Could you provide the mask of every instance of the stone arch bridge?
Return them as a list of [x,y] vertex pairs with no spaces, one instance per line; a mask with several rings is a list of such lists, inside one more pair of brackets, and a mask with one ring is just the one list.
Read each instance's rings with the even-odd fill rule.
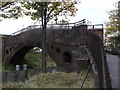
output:
[[[109,79],[107,76],[109,73],[107,70],[106,59],[104,52],[103,43],[102,44],[103,36],[103,25],[86,25],[84,21],[79,21],[79,22],[67,24],[52,25],[52,24],[47,26],[46,35],[47,33],[46,41],[47,39],[47,52],[49,56],[53,59],[58,66],[60,66],[65,67],[68,72],[78,69],[84,65],[84,62],[87,62],[88,58],[88,55],[87,50],[89,50],[92,56],[93,57],[98,68],[98,72],[100,79],[99,77],[100,83],[100,87],[104,87],[104,83],[106,83],[106,87],[109,86],[109,83],[103,81]],[[9,57],[8,59],[10,64],[17,65],[15,64],[20,64],[22,63],[22,59],[27,52],[32,48],[35,47],[40,47],[41,49],[42,43],[42,31],[41,26],[37,25],[32,25],[34,26],[30,26],[12,34],[12,35],[3,36],[2,39],[2,55],[2,59],[6,56],[4,55],[9,55]]]

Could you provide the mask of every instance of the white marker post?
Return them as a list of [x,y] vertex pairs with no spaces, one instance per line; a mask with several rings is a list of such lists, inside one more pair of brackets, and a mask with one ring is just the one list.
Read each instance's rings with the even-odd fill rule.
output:
[[20,69],[20,65],[16,65],[16,71],[19,71]]
[[27,64],[24,64],[23,66],[23,70],[27,70]]

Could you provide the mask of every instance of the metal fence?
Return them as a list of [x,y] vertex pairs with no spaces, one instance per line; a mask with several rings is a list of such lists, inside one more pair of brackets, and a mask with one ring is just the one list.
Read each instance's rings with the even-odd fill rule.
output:
[[[85,19],[82,20],[74,23],[72,23],[58,24],[48,24],[47,26],[47,30],[52,30],[65,29],[72,29],[72,27],[76,27],[82,25],[86,25]],[[21,33],[29,30],[39,29],[42,30],[42,25],[33,25],[29,26],[27,28],[23,28],[23,29],[18,31],[11,34],[10,36],[13,36]]]

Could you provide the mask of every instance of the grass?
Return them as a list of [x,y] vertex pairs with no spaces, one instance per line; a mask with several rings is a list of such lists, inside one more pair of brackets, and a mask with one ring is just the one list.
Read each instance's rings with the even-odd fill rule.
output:
[[[6,88],[80,88],[83,81],[87,72],[88,71],[82,71],[84,72],[78,75],[77,73],[72,73],[58,72],[46,73],[42,73],[38,75],[33,77],[32,79],[28,80],[23,83],[21,82],[7,83],[3,83],[3,86],[1,87]],[[84,88],[93,88],[94,82],[93,78],[91,76],[91,74],[90,74],[86,82],[85,83]]]

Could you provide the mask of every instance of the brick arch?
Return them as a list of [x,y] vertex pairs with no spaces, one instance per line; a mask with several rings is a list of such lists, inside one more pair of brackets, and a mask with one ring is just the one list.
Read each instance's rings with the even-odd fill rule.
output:
[[25,47],[20,47],[18,48],[14,51],[12,53],[9,58],[9,63],[15,66],[16,65],[24,64],[22,63],[24,62],[23,59],[24,57],[27,52],[33,48],[32,46],[23,46]]
[[[36,29],[34,30],[30,30],[20,33],[16,35],[11,36],[7,36],[5,40],[5,49],[6,51],[9,47],[10,48],[13,50],[9,51],[8,55],[9,57],[8,56],[9,63],[14,65],[18,64],[22,64],[22,60],[24,56],[28,51],[34,47],[39,47],[41,48],[42,39],[41,36],[41,31]],[[15,48],[12,48],[13,47]]]

